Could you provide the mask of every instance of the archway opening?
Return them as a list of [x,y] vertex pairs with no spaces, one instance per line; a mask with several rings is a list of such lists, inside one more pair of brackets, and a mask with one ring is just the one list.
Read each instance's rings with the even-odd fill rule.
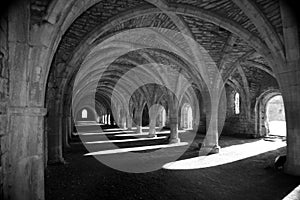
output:
[[266,107],[266,119],[265,124],[267,131],[268,134],[271,135],[282,136],[286,136],[286,122],[284,106],[283,99],[281,95],[278,95],[273,97],[267,102]]
[[158,123],[159,127],[163,127],[166,126],[166,121],[167,117],[165,108],[162,106],[160,110],[160,114],[158,120],[159,120]]
[[182,128],[185,129],[192,129],[193,127],[193,114],[191,106],[188,104],[184,104],[182,108],[181,116],[182,124]]

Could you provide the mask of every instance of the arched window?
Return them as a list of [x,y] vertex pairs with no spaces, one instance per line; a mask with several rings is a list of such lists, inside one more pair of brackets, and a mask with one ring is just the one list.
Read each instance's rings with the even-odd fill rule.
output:
[[235,106],[235,114],[240,114],[240,94],[238,93],[236,93],[234,98]]
[[87,111],[88,110],[84,109],[82,111],[82,119],[87,119]]

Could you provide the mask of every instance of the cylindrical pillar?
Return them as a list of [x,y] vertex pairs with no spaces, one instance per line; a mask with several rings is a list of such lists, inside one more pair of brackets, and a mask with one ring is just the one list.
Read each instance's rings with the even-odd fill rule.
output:
[[178,118],[174,116],[172,118],[171,116],[169,120],[170,130],[170,143],[179,143],[180,141],[180,139],[178,135]]
[[[300,125],[299,121],[300,117],[300,92],[299,94],[300,88],[300,81],[297,83],[291,83],[286,86],[282,84],[283,97],[284,101],[286,117],[287,129],[287,161],[285,165],[285,171],[290,174],[300,176]],[[286,76],[284,78],[288,79],[288,77],[293,77],[294,71],[289,73],[285,73],[279,76],[281,79],[281,76]],[[297,72],[300,74],[300,71]],[[289,83],[288,81],[285,82]]]
[[152,106],[151,106],[149,110],[149,117],[150,121],[149,126],[149,133],[148,137],[155,137],[156,135],[156,120],[159,113],[158,113],[160,106],[161,105],[156,104]]
[[144,112],[140,109],[136,109],[135,112],[134,120],[136,125],[136,133],[142,133],[142,112]]
[[178,109],[175,104],[176,103],[172,103],[175,105],[170,105],[169,114],[169,118],[170,134],[170,143],[179,143],[180,141],[178,134],[178,116],[177,109]]
[[218,98],[211,98],[211,102],[210,100],[211,106],[208,101],[207,104],[207,108],[211,108],[209,109],[207,109],[206,118],[206,136],[201,147],[200,155],[202,153],[206,154],[209,153],[219,153],[220,149],[219,142],[218,121],[218,107],[219,109],[218,102]]
[[9,152],[9,170],[10,174],[9,187],[7,193],[10,194],[10,199],[15,199],[19,200],[24,199],[44,199],[44,139],[43,141],[44,135],[43,129],[44,125],[44,117],[46,113],[46,109],[40,108],[16,107],[9,107],[9,120],[10,146],[13,147]]
[[132,116],[128,114],[126,118],[126,121],[127,129],[130,130],[132,129]]
[[[60,163],[64,163],[62,147],[63,147],[63,138],[61,128],[61,116],[58,117],[59,114],[55,112],[50,112],[48,113],[47,122],[48,126],[47,127],[47,131],[48,137],[47,135],[48,143],[48,164]],[[59,107],[59,101],[57,100],[52,104],[48,106],[48,109],[56,109],[51,106]]]

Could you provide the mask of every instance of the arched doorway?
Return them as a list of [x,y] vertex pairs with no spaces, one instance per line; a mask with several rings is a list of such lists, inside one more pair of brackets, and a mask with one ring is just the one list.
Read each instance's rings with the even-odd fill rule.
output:
[[181,128],[186,129],[192,129],[193,127],[193,114],[191,106],[187,103],[183,105],[181,111]]
[[278,95],[273,97],[267,102],[266,107],[266,119],[265,124],[267,131],[269,135],[286,136],[286,123],[284,106],[283,99],[281,95]]
[[[262,137],[272,135],[279,135],[286,136],[286,129],[284,104],[281,92],[277,89],[273,89],[275,90],[269,90],[265,92],[260,95],[256,102],[255,109],[255,128],[256,136],[258,137]],[[273,133],[269,132],[271,131],[269,125],[271,124],[271,128]],[[279,129],[281,130],[276,130],[276,126],[281,128]],[[278,131],[282,133],[278,134]]]

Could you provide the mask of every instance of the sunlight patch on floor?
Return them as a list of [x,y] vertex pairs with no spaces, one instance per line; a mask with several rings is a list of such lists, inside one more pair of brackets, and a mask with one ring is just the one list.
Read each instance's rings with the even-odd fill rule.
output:
[[[114,136],[119,137],[124,137],[128,136],[133,137],[143,137],[149,135],[149,133],[147,132],[143,132],[145,133],[139,133],[125,134],[119,134]],[[170,134],[170,131],[166,132],[163,133],[161,132],[156,132],[156,135],[169,134]]]
[[75,126],[85,126],[98,125],[96,126],[105,125],[100,123],[99,123],[95,121],[77,121]]
[[113,143],[123,143],[130,142],[145,141],[158,140],[162,139],[166,139],[168,137],[166,136],[162,136],[160,137],[148,138],[144,138],[128,139],[114,140],[98,141],[89,142],[85,142],[85,144],[98,144]]
[[[126,134],[122,134],[114,135],[118,137],[130,136],[137,137],[141,136],[145,136],[149,135],[149,132],[144,132],[142,133],[138,133]],[[159,135],[166,134],[170,134],[170,130],[166,130],[168,131],[158,131],[154,134]],[[178,133],[183,133],[187,132],[187,130],[178,130]],[[125,132],[124,130],[123,132]]]
[[282,200],[299,200],[300,198],[300,185],[297,187]]
[[286,143],[281,141],[272,142],[261,140],[253,142],[244,144],[235,145],[223,148],[220,151],[220,153],[206,156],[201,156],[189,159],[177,161],[165,164],[163,167],[164,169],[173,170],[185,170],[198,169],[212,167],[226,164],[234,162],[255,156],[266,152],[275,150],[282,147],[286,147]]
[[158,145],[144,146],[140,147],[122,148],[110,150],[107,150],[95,152],[85,154],[84,156],[93,156],[106,155],[115,154],[131,152],[135,152],[148,150],[152,150],[164,148],[168,148],[184,146],[188,145],[188,143],[186,142],[182,142],[173,144]]
[[[94,135],[111,135],[123,133],[126,133],[131,134],[129,133],[134,133],[134,131],[114,131],[110,132],[101,132],[97,133],[81,132],[77,134],[83,136]],[[124,134],[126,135],[128,135],[126,134]]]

